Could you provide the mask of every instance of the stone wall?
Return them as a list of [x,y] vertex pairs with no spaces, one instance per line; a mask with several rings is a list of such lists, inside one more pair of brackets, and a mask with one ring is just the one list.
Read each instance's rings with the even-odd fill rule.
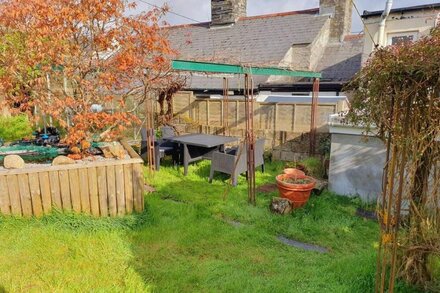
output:
[[229,24],[234,23],[241,17],[246,16],[246,10],[247,0],[211,0],[211,26],[221,25],[225,25]]
[[328,14],[332,15],[332,18],[330,30],[330,39],[337,42],[342,41],[346,35],[350,34],[352,21],[352,10],[353,6],[351,0],[320,0],[320,14]]

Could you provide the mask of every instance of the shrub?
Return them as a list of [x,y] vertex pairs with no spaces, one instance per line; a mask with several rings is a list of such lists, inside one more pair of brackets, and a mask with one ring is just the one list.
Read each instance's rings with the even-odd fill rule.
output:
[[17,115],[19,116],[4,117],[0,117],[0,139],[7,141],[11,141],[19,139],[31,135],[32,131],[31,123],[26,115]]

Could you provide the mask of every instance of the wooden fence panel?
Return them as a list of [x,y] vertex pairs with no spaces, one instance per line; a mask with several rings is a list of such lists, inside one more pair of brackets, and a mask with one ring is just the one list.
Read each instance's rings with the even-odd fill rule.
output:
[[89,189],[88,170],[90,169],[86,168],[88,169],[83,169],[79,171],[80,190],[80,194],[81,210],[84,213],[89,214],[91,213],[90,208],[90,200]]
[[32,216],[33,211],[32,210],[32,203],[31,196],[29,188],[29,184],[28,175],[26,174],[20,174],[16,177],[18,177],[18,181],[20,198],[22,211],[23,216],[29,217]]
[[0,171],[0,211],[1,215],[30,216],[39,216],[49,213],[53,206],[61,210],[87,213],[96,216],[121,216],[134,211],[139,212],[143,211],[144,205],[144,190],[143,161],[135,151],[125,142],[121,142],[132,159],[96,162],[86,165],[75,164]]
[[51,171],[49,172],[49,176],[51,195],[52,203],[57,209],[62,210],[61,189],[60,190],[59,176],[58,171]]
[[277,105],[276,118],[276,123],[275,123],[277,132],[278,131],[290,131],[290,132],[294,130],[294,110],[295,106],[293,105],[286,105],[280,104],[282,105]]
[[99,167],[98,166],[97,171],[98,192],[99,197],[100,215],[103,216],[108,216],[108,200],[107,196],[106,167]]
[[116,216],[117,212],[116,188],[115,173],[115,166],[108,166],[106,171],[107,173],[107,186],[108,206],[110,216]]
[[58,172],[59,174],[60,189],[62,205],[64,211],[71,211],[72,209],[72,204],[70,196],[70,187],[68,170],[61,170]]
[[8,188],[6,176],[0,176],[0,212],[5,215],[10,215],[11,213],[10,208],[10,204]]
[[101,215],[100,214],[99,195],[98,190],[97,171],[95,167],[90,167],[92,168],[88,168],[87,173],[88,171],[88,178],[90,203],[90,207],[92,215],[97,216]]
[[76,169],[71,169],[73,170],[69,170],[68,175],[69,175],[70,191],[70,195],[72,206],[73,211],[78,213],[81,212],[81,208],[80,189],[80,183],[79,179],[78,170]]
[[260,128],[263,129],[272,130],[274,129],[275,109],[274,105],[272,104],[261,104],[259,108],[260,114]]
[[124,170],[122,165],[118,165],[116,166],[115,167],[116,189],[117,210],[117,215],[121,216],[125,214],[125,192],[124,187],[125,189],[124,182]]
[[16,175],[8,175],[7,178],[8,190],[10,201],[11,207],[11,211],[12,215],[17,216],[21,216],[22,214],[21,203],[19,193],[18,180],[18,176]]
[[223,111],[222,106],[222,102],[220,101],[213,101],[208,103],[209,105],[209,109],[208,116],[209,120],[208,125],[213,126],[221,126],[222,124],[222,115]]
[[[191,117],[194,124],[209,132],[214,132],[217,127],[223,127],[226,120],[228,123],[231,135],[238,135],[245,127],[245,105],[243,101],[234,99],[227,102],[227,116],[222,105],[223,100],[194,98],[189,92],[175,95],[173,102],[175,105],[174,110],[174,114],[181,117]],[[264,103],[254,102],[254,131],[275,131],[280,133],[272,133],[273,137],[280,137],[286,133],[291,133],[300,134],[310,131],[311,113],[311,104],[270,103]],[[343,108],[340,102],[332,104],[318,104],[317,125],[319,132],[328,132],[327,120],[329,115],[335,113]],[[186,129],[190,132],[199,130],[200,128],[196,127]],[[176,119],[180,123],[184,124],[187,122],[183,119]]]
[[133,182],[134,210],[137,212],[142,211],[143,207],[143,188],[144,190],[143,182],[144,182],[142,169],[140,165],[134,165],[133,168]]
[[298,105],[295,107],[294,124],[294,132],[301,133],[310,131],[311,118],[311,109],[310,105]]
[[42,215],[43,213],[43,208],[41,196],[41,192],[38,173],[30,173],[29,176],[29,183],[31,198],[33,215],[37,216],[38,217]]
[[124,169],[125,187],[124,185],[125,196],[126,212],[128,213],[132,213],[134,204],[133,195],[133,166],[131,165],[124,165]]
[[43,210],[44,214],[49,214],[52,208],[51,191],[51,189],[49,176],[49,172],[40,172],[39,174],[38,172],[40,186],[42,203]]

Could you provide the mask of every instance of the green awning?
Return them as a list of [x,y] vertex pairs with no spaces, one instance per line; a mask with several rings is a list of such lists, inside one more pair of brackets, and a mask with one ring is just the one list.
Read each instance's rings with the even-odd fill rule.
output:
[[270,67],[258,67],[238,65],[215,63],[201,62],[182,60],[172,60],[172,69],[182,71],[214,73],[237,74],[265,75],[269,76],[273,75],[280,76],[301,77],[312,78],[321,78],[321,73],[314,72],[310,71],[297,71],[284,68]]

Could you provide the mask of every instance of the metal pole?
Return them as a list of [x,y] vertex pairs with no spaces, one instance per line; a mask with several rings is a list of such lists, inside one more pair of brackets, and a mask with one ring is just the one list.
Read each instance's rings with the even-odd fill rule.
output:
[[255,205],[256,203],[255,192],[256,194],[255,177],[255,141],[253,125],[253,112],[254,108],[253,103],[253,82],[251,77],[247,73],[245,76],[245,100],[246,122],[246,134],[247,168],[248,190],[248,197],[249,203]]
[[228,115],[229,117],[228,111],[229,105],[228,107],[229,99],[229,83],[227,78],[225,76],[223,79],[223,135],[229,134]]
[[319,92],[319,78],[314,78],[313,83],[312,103],[311,106],[311,115],[310,136],[310,144],[309,153],[311,157],[315,154],[316,146],[316,135],[317,113],[318,100]]
[[149,170],[151,172],[155,171],[155,149],[154,144],[155,140],[154,133],[154,121],[153,104],[152,106],[153,100],[150,94],[148,94],[148,98],[146,101],[146,119],[145,123],[147,138],[147,154]]

